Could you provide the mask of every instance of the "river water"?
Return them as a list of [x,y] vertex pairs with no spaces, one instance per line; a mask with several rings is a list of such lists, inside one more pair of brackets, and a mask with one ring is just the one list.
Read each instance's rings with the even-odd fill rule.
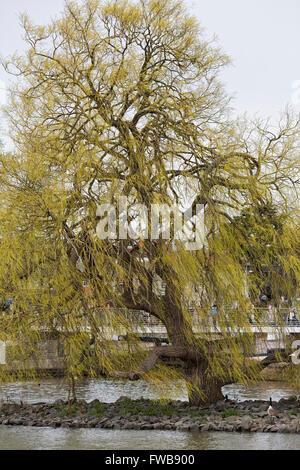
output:
[[[225,449],[244,450],[249,449],[300,449],[300,435],[292,434],[269,434],[259,433],[249,434],[227,433],[201,433],[166,431],[142,431],[120,430],[84,429],[60,429],[11,426],[0,426],[0,450],[37,450],[48,449],[83,450],[87,449],[112,450],[161,450],[165,449],[180,450],[202,450]],[[157,393],[145,381],[129,382],[97,379],[80,381],[77,385],[77,392],[78,398],[90,401],[96,398],[106,402],[115,402],[121,395],[134,399],[142,397],[149,398],[157,398]],[[29,403],[42,402],[50,402],[67,397],[67,385],[64,379],[47,379],[37,382],[13,383],[0,386],[0,400],[17,401],[21,400]],[[246,387],[240,384],[232,384],[223,388],[223,393],[236,400],[257,399],[268,400],[270,396],[276,401],[283,397],[295,396],[295,391],[287,386],[272,382],[266,382]],[[174,391],[171,398],[186,400],[188,396],[183,385],[179,393]]]

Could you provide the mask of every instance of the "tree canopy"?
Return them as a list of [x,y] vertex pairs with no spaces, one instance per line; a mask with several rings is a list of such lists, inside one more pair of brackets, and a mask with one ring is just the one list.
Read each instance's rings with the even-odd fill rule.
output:
[[[47,26],[34,26],[26,15],[21,16],[28,52],[20,57],[15,55],[4,62],[5,69],[17,77],[6,108],[15,149],[13,153],[2,155],[0,165],[1,198],[0,289],[3,300],[10,294],[18,308],[37,312],[24,317],[21,322],[7,323],[1,334],[2,338],[23,338],[20,355],[32,349],[42,329],[58,331],[66,343],[69,373],[80,375],[85,370],[94,375],[100,369],[121,377],[138,378],[165,377],[169,374],[163,364],[153,374],[152,370],[160,358],[178,358],[183,366],[181,374],[188,386],[191,403],[198,404],[218,399],[223,382],[255,378],[255,370],[245,368],[244,353],[250,343],[245,265],[247,258],[259,260],[264,240],[273,240],[272,256],[282,256],[282,274],[288,286],[299,282],[299,252],[295,251],[295,235],[298,231],[299,147],[299,121],[288,112],[283,115],[277,129],[262,121],[250,122],[245,118],[233,119],[229,98],[218,76],[230,60],[214,42],[206,39],[198,23],[186,10],[181,0],[113,1],[88,0],[84,2],[66,2],[63,14]],[[178,206],[182,212],[189,213],[191,227],[197,204],[205,206],[206,241],[198,250],[189,251],[182,240],[138,236],[100,239],[97,235],[97,209],[102,203],[117,206],[120,196],[127,198],[129,216],[134,225],[137,204],[142,204],[150,214],[152,205]],[[133,331],[129,311],[147,311],[166,326],[170,345],[156,347],[140,366],[139,362],[145,353]],[[289,220],[282,230],[253,212],[253,207],[274,207]],[[223,334],[219,338],[208,333],[212,303],[219,304],[218,321]],[[126,330],[135,348],[121,349],[107,332]],[[247,222],[242,239],[237,232],[246,214]],[[256,242],[246,243],[251,230]],[[195,332],[195,320],[203,326]]]

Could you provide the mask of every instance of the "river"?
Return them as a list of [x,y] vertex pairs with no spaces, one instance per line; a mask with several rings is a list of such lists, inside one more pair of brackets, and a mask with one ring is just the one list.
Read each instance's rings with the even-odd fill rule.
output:
[[[271,434],[257,433],[249,434],[227,433],[202,433],[163,431],[147,431],[88,429],[60,429],[11,426],[0,426],[0,450],[41,450],[46,449],[83,450],[87,449],[112,450],[161,450],[165,449],[180,450],[203,450],[226,449],[242,450],[273,449],[300,449],[300,434]],[[96,398],[108,402],[113,402],[121,396],[127,396],[133,399],[141,397],[150,398],[157,397],[156,391],[145,382],[127,382],[97,379],[80,381],[77,385],[78,398],[90,401]],[[0,386],[0,400],[17,401],[21,400],[29,403],[42,402],[51,402],[67,396],[67,385],[64,379],[45,379],[38,382],[12,383]],[[240,400],[253,399],[262,399],[267,400],[271,396],[275,401],[296,393],[287,386],[273,382],[266,382],[246,387],[240,384],[232,384],[223,388],[223,393],[232,398]],[[172,397],[186,401],[187,396],[184,386],[179,394],[174,392]]]

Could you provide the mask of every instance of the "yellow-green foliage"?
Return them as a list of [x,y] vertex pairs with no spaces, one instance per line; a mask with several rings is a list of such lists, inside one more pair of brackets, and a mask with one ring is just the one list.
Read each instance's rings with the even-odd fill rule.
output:
[[[285,292],[291,294],[299,278],[299,228],[297,206],[299,167],[299,126],[287,112],[276,131],[270,132],[265,124],[230,119],[229,100],[218,77],[219,72],[228,62],[228,57],[214,44],[204,37],[195,19],[186,12],[181,1],[157,0],[105,2],[90,0],[84,2],[68,2],[60,18],[45,27],[34,26],[26,15],[22,17],[28,50],[25,56],[7,59],[5,68],[17,76],[6,112],[10,122],[15,151],[1,156],[0,171],[1,195],[0,222],[0,299],[14,298],[14,310],[27,312],[22,318],[3,315],[0,340],[13,342],[24,360],[35,349],[41,330],[59,334],[64,342],[68,370],[72,376],[118,369],[136,370],[145,353],[133,331],[126,348],[121,348],[110,338],[110,333],[125,334],[133,330],[128,312],[137,309],[149,311],[166,325],[171,343],[205,355],[210,363],[206,374],[225,380],[247,380],[256,376],[256,370],[244,371],[244,352],[251,346],[252,336],[238,333],[249,331],[249,301],[246,290],[245,264],[249,261],[267,265],[273,275],[273,285],[285,279]],[[206,205],[207,240],[200,251],[187,251],[183,242],[164,240],[100,240],[95,235],[97,206],[102,203],[116,203],[120,195],[127,196],[131,207],[140,202],[148,208],[155,203],[188,205],[193,202]],[[281,229],[250,213],[262,205],[276,208],[284,217]],[[204,328],[210,324],[211,304],[219,304],[218,323],[223,333],[221,342],[212,340]],[[187,303],[192,305],[202,326],[197,336],[192,331],[193,319]],[[263,281],[259,265],[249,289],[257,293]],[[252,232],[248,234],[238,218],[247,209]],[[158,295],[156,288],[159,281],[164,285],[166,295]],[[271,268],[278,257],[281,270],[279,274]],[[91,336],[95,341],[91,348],[89,343]],[[266,241],[271,250],[263,249]]]

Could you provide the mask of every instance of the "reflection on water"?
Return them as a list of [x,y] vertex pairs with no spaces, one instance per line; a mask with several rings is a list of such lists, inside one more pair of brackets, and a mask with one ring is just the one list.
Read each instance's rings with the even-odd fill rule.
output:
[[[174,450],[253,449],[300,449],[300,435],[290,434],[260,434],[214,433],[192,433],[169,431],[146,431],[87,429],[61,429],[9,426],[0,426],[0,450],[13,449],[17,450],[60,449],[138,450],[159,450],[170,449]],[[127,396],[133,399],[141,397],[154,398],[158,396],[152,387],[144,381],[130,382],[96,379],[80,381],[77,385],[77,392],[78,398],[90,401],[96,398],[106,402],[114,402],[121,396]],[[37,382],[13,383],[0,386],[0,400],[22,401],[30,403],[39,402],[50,402],[67,397],[67,382],[63,379],[48,378]],[[261,399],[268,400],[271,395],[275,402],[283,397],[294,396],[296,392],[287,386],[273,382],[250,385],[246,387],[236,383],[223,387],[223,393],[237,400]],[[172,397],[177,399],[186,400],[187,396],[183,383],[180,392]]]
[[291,450],[300,449],[300,435],[294,434],[267,434],[259,433],[255,434],[219,433],[191,433],[171,431],[121,431],[94,429],[61,429],[0,426],[0,450],[7,450],[86,450],[204,450],[219,450],[223,449],[242,450],[255,450],[259,449],[266,450]]

